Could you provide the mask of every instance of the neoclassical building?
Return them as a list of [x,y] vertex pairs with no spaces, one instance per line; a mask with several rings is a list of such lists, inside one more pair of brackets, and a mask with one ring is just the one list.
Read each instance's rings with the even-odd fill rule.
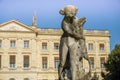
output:
[[[57,75],[58,70],[59,58],[59,48],[60,38],[62,33],[62,29],[54,29],[50,28],[48,29],[44,29],[36,27],[36,21],[35,17],[34,17],[32,26],[28,26],[18,21],[14,20],[13,20],[0,24],[0,80],[57,80],[58,78],[58,73]],[[92,75],[94,76],[93,74],[96,73],[100,80],[101,80],[100,72],[103,71],[104,71],[104,63],[107,59],[108,55],[110,52],[110,35],[108,30],[84,30],[85,40],[86,38],[86,43],[88,54],[92,62],[91,67],[92,71]],[[87,72],[89,68],[88,66],[88,63],[85,59],[84,61],[84,67]]]

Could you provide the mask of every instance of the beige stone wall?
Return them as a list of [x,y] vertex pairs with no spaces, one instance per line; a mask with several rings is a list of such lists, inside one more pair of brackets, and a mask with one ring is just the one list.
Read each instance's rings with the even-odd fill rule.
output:
[[29,71],[25,72],[26,71],[22,72],[16,72],[10,71],[12,72],[2,72],[0,75],[0,80],[9,80],[10,78],[14,78],[16,80],[24,80],[24,78],[29,78],[31,80],[38,80],[38,77],[36,73],[32,72],[27,72]]
[[[24,78],[29,78],[29,80],[40,80],[44,79],[53,80],[58,78],[57,71],[58,70],[54,68],[54,59],[55,57],[59,57],[59,50],[55,50],[54,47],[54,43],[60,43],[60,39],[62,32],[62,30],[60,29],[45,29],[33,28],[29,26],[23,25],[22,23],[15,21],[9,21],[11,22],[7,22],[1,25],[0,26],[0,39],[2,42],[2,46],[0,49],[1,61],[0,76],[0,80],[8,80],[11,78],[15,78],[15,80],[24,80]],[[101,57],[105,57],[105,60],[107,60],[108,55],[110,52],[110,36],[109,31],[104,31],[94,30],[90,31],[88,30],[84,30],[85,37],[86,39],[86,45],[88,50],[88,43],[93,43],[94,48],[93,50],[89,50],[88,51],[89,57],[94,57],[94,67],[92,70],[92,76],[96,71],[99,76],[100,80],[101,80],[100,74],[101,70],[105,70],[100,68],[100,59]],[[10,55],[14,55],[16,56],[16,60],[15,64],[16,64],[15,68],[12,68],[12,70],[9,66],[9,57]],[[29,68],[24,68],[23,65],[23,56],[25,55],[29,55],[30,64]],[[42,66],[42,57],[47,57],[48,64],[47,69],[43,69]],[[16,42],[16,44],[15,48],[10,48],[10,42],[11,40],[15,40]],[[30,44],[29,43],[29,48],[24,48],[24,40],[28,40]],[[101,51],[99,49],[99,44],[102,43],[105,45],[105,50]],[[43,50],[42,47],[42,42],[46,42],[47,44],[47,50]],[[88,72],[89,66],[88,68],[88,63],[85,59],[84,62],[84,67]],[[15,29],[11,28],[9,32],[9,26],[11,27],[11,25],[15,27],[16,25],[16,28]],[[18,26],[19,27],[18,29],[20,30],[16,31],[14,30],[17,29]]]

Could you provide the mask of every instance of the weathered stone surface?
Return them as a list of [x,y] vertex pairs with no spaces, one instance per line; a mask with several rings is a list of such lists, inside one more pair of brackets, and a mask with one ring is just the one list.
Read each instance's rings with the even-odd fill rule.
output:
[[85,70],[83,68],[83,59],[84,57],[87,61],[88,60],[90,66],[90,60],[87,53],[87,49],[85,43],[85,39],[83,33],[83,24],[85,23],[86,19],[85,17],[79,19],[76,17],[77,9],[78,11],[77,7],[70,5],[69,5],[64,8],[65,9],[60,10],[60,14],[64,15],[64,18],[62,22],[63,35],[61,36],[60,47],[60,53],[59,51],[60,61],[59,68],[58,70],[59,80],[67,80],[65,79],[72,80],[89,80],[90,78],[90,71],[92,70],[89,70],[89,73],[85,73]]

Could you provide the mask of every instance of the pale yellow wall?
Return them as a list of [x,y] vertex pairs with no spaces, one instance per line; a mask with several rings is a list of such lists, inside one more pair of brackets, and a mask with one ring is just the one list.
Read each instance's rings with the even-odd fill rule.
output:
[[[60,39],[62,32],[61,28],[57,30],[53,29],[47,29],[45,30],[34,28],[33,31],[29,31],[33,28],[27,30],[25,26],[20,25],[19,26],[20,31],[9,31],[7,26],[7,28],[3,28],[5,26],[9,24],[6,24],[6,25],[0,26],[0,40],[2,40],[2,48],[0,48],[0,54],[2,57],[2,66],[0,70],[0,79],[5,80],[9,80],[9,78],[14,78],[17,80],[23,80],[24,78],[28,78],[31,80],[37,80],[46,79],[51,80],[56,79],[58,78],[57,71],[58,70],[54,69],[54,57],[59,57],[59,50],[54,50],[54,42],[56,42],[60,43]],[[110,36],[108,31],[102,31],[105,32],[101,34],[99,31],[100,30],[90,31],[93,33],[88,33],[86,29],[84,32],[86,40],[86,46],[88,46],[88,43],[93,43],[94,45],[94,49],[95,50],[91,51],[88,50],[89,57],[94,57],[95,61],[95,68],[91,71],[93,72],[97,71],[99,76],[101,71],[100,64],[100,57],[105,57],[107,60],[108,55],[110,52]],[[15,69],[10,69],[9,64],[9,56],[11,55],[15,55],[16,57],[16,65]],[[25,55],[29,55],[30,61],[30,66],[28,69],[24,69],[23,66],[23,56]],[[46,70],[42,69],[42,57],[47,57],[48,59],[48,67]],[[27,49],[23,48],[24,44],[24,40],[29,40],[30,44],[30,47]],[[12,49],[10,47],[10,40],[15,40],[16,42],[16,47]],[[105,45],[105,50],[101,52],[99,50],[99,43],[104,43]],[[48,47],[47,50],[42,50],[42,42],[47,42]],[[88,62],[84,60],[84,67],[88,72]],[[7,31],[1,31],[1,26],[4,30],[7,29]],[[19,23],[17,25],[22,23],[17,22]],[[21,29],[20,26],[21,26],[23,27]],[[100,79],[101,80],[101,77],[99,77]],[[36,32],[33,32],[35,31],[36,29]],[[12,23],[8,23],[10,24]],[[14,25],[16,25],[15,23]],[[27,27],[29,27],[28,25]],[[37,35],[36,33],[37,31]]]

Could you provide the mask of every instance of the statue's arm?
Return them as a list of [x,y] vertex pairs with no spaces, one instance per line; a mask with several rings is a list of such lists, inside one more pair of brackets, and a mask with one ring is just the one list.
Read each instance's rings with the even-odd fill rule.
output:
[[70,35],[72,35],[72,30],[70,29],[70,25],[63,21],[62,26],[63,31],[66,33]]
[[69,35],[77,39],[83,38],[83,36],[74,32],[70,27],[72,25],[66,24],[68,23],[63,22],[62,27],[63,31]]
[[86,18],[84,17],[83,17],[79,19],[79,26],[82,27],[83,27],[84,23],[86,22]]

